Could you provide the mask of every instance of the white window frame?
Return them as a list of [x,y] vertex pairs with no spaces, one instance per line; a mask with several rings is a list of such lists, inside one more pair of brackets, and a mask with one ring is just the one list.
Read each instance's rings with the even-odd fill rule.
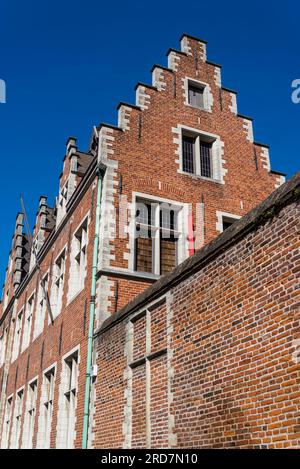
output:
[[5,410],[3,424],[2,431],[1,448],[4,449],[8,449],[9,447],[9,442],[10,430],[12,422],[13,414],[13,395],[10,395],[6,400],[5,406]]
[[13,344],[12,357],[11,362],[15,361],[16,359],[19,355],[22,336],[23,326],[23,322],[25,314],[24,313],[24,307],[22,307],[20,311],[17,314],[15,322],[15,327]]
[[227,212],[219,211],[217,211],[216,214],[217,215],[216,230],[220,233],[224,232],[223,227],[223,221],[229,220],[233,222],[241,218],[241,216]]
[[77,347],[63,357],[62,364],[62,370],[60,390],[60,396],[57,436],[57,442],[56,446],[60,448],[70,449],[74,448],[76,433],[76,413],[78,388],[79,366],[80,361],[79,348]]
[[[188,233],[188,204],[172,200],[138,192],[132,192],[132,198],[133,202],[132,207],[130,227],[130,246],[132,254],[130,260],[130,270],[135,272],[135,235],[136,215],[138,200],[144,201],[148,203],[161,204],[165,203],[175,207],[178,212],[177,222],[179,235],[177,245],[177,266],[188,257],[188,243],[187,239]],[[145,275],[151,275],[160,276],[159,249],[159,235],[154,238],[154,271],[152,274],[145,271]],[[159,207],[157,204],[155,217],[157,228],[159,225]],[[139,271],[137,272],[142,275],[144,273]]]
[[59,190],[59,195],[57,201],[57,217],[56,226],[58,226],[66,214],[66,209],[70,196],[69,186],[70,186],[69,182],[69,178],[68,178],[63,185]]
[[42,333],[44,328],[45,318],[47,311],[47,299],[44,294],[44,290],[42,286],[43,281],[46,293],[48,295],[49,281],[49,273],[47,272],[44,276],[39,285],[38,290],[37,301],[35,313],[33,339],[35,339]]
[[[195,177],[201,179],[213,182],[222,183],[221,179],[222,171],[221,144],[220,136],[218,135],[207,132],[197,129],[186,126],[181,125],[179,126],[180,132],[179,146],[180,158],[180,172],[191,177]],[[194,166],[194,174],[183,170],[183,139],[186,135],[186,137],[191,137],[196,139],[195,145]],[[212,143],[211,167],[212,175],[211,177],[206,177],[201,175],[200,158],[200,144],[201,136],[204,141]]]
[[[210,85],[208,83],[189,77],[185,77],[184,80],[184,87],[185,105],[195,109],[199,109],[199,110],[208,112],[212,112],[212,108],[213,100],[210,89]],[[196,88],[203,89],[203,107],[193,106],[195,105],[190,104],[189,99],[189,91],[190,85]]]
[[22,348],[22,352],[29,346],[30,342],[31,331],[32,327],[34,310],[35,302],[35,293],[32,293],[26,303],[25,313],[24,328],[23,333]]
[[54,398],[56,375],[56,364],[54,364],[43,371],[43,379],[41,391],[40,403],[39,420],[38,425],[37,448],[50,449],[50,441],[51,435],[53,414]]
[[28,384],[27,388],[26,405],[24,422],[22,436],[22,448],[31,449],[33,446],[33,441],[35,421],[37,412],[37,406],[38,384],[38,377],[33,378]]
[[[64,291],[66,270],[67,250],[67,246],[65,246],[56,258],[54,262],[54,266],[52,278],[51,295],[51,300],[50,300],[53,317],[55,319],[61,312],[63,295]],[[48,318],[48,325],[50,322],[50,318]]]
[[[23,412],[24,392],[24,386],[21,387],[21,388],[17,390],[16,395],[14,409],[13,425],[12,430],[11,443],[10,447],[16,449],[20,448],[19,447],[20,440],[22,425]],[[22,394],[20,398],[20,396],[21,392]]]
[[1,341],[0,346],[1,344],[0,357],[0,367],[4,364],[5,360],[6,353],[6,349],[8,333],[8,326],[4,328],[2,338],[1,336]]
[[70,258],[69,278],[68,287],[68,304],[82,291],[84,287],[87,270],[88,243],[89,237],[89,214],[87,214],[74,232],[72,238]]

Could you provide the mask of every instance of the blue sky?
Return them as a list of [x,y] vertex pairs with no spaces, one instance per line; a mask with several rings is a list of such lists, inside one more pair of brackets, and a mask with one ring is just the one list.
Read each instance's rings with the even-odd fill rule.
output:
[[80,148],[86,150],[90,138],[92,126],[103,121],[116,124],[116,107],[119,101],[134,102],[134,85],[139,81],[151,83],[150,67],[155,63],[166,65],[165,53],[169,47],[178,48],[180,35],[184,32],[208,40],[208,59],[223,64],[222,77],[223,85],[237,90],[239,112],[254,117],[255,140],[271,144],[272,168],[291,174],[300,169],[299,159],[300,149],[299,126],[300,106],[291,102],[291,81],[300,77],[300,30],[299,26],[300,6],[296,1],[276,2],[267,1],[235,2],[184,2],[175,0],[160,2],[102,2],[98,0],[72,1],[2,0],[0,10],[0,79],[5,80],[7,87],[7,104],[0,104],[0,155],[1,161],[0,184],[0,281],[2,286],[16,213],[20,210],[19,196],[23,193],[32,226],[34,224],[39,195],[48,195],[51,205],[58,189],[58,177],[61,170],[66,138],[70,135],[77,136]]

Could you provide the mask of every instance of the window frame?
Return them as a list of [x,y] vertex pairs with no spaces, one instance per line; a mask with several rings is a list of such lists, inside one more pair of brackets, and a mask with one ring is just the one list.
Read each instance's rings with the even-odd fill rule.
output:
[[216,213],[217,216],[216,229],[219,233],[223,233],[225,231],[224,228],[223,222],[227,220],[233,221],[232,222],[232,224],[239,220],[242,216],[228,212],[218,211]]
[[[161,276],[160,261],[160,221],[159,216],[160,212],[160,208],[164,203],[170,205],[172,210],[177,210],[177,230],[173,230],[178,234],[176,252],[176,263],[175,267],[188,257],[187,232],[188,209],[187,204],[142,193],[134,192],[133,197],[134,202],[132,207],[131,226],[132,239],[131,244],[131,251],[133,254],[131,257],[131,263],[130,267],[132,271],[142,275],[159,277]],[[147,204],[153,204],[155,208],[155,226],[151,225],[151,229],[156,233],[152,238],[154,246],[152,253],[152,272],[142,271],[137,270],[136,265],[136,214],[139,202],[143,202]]]

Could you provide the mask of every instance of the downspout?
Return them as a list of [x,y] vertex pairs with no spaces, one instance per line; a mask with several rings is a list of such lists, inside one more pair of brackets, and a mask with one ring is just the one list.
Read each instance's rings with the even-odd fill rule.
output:
[[85,387],[84,410],[83,430],[82,441],[82,448],[87,450],[88,444],[88,439],[90,404],[90,397],[92,373],[93,340],[94,328],[95,308],[98,262],[99,241],[100,233],[101,209],[102,187],[103,176],[99,167],[97,170],[98,183],[96,208],[95,231],[93,253],[92,278],[91,291],[89,323],[88,342],[87,357],[86,380]]

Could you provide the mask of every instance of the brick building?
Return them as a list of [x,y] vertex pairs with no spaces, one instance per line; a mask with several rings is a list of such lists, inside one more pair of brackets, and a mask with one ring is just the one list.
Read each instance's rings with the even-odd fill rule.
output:
[[[119,423],[125,407],[117,386],[110,390],[110,398],[97,386],[104,378],[101,370],[100,379],[95,366],[87,371],[90,308],[95,305],[94,329],[98,330],[139,294],[167,274],[247,213],[284,182],[284,174],[271,170],[268,146],[254,141],[252,119],[238,113],[236,92],[225,88],[221,82],[221,66],[207,60],[205,41],[184,34],[180,40],[181,50],[170,49],[167,53],[168,67],[154,65],[152,69],[152,85],[137,83],[136,88],[136,101],[134,105],[121,102],[118,106],[118,125],[101,124],[93,130],[88,152],[79,151],[74,137],[68,138],[58,194],[54,207],[48,206],[46,197],[41,196],[32,238],[25,232],[23,215],[18,213],[3,291],[0,319],[0,416],[1,446],[15,448],[81,447],[84,427],[84,412],[86,373],[90,371],[91,384],[88,447],[149,444],[149,432],[144,433],[137,427],[149,421],[143,417],[144,400],[139,403],[141,413],[133,425],[128,407],[125,422]],[[115,417],[109,414],[109,426],[116,431],[114,440],[107,431],[107,441],[99,434],[105,414],[100,404],[119,410]],[[161,363],[162,383],[157,382],[157,390],[164,404],[169,391],[164,377],[165,365]],[[156,340],[168,350],[167,340],[158,315]],[[131,392],[145,395],[137,388],[145,386],[144,371],[136,367],[138,385]],[[179,440],[168,433],[169,444],[204,444],[199,440]],[[139,321],[141,348],[148,319],[147,315]],[[167,419],[171,429],[174,416],[164,407],[161,420]],[[119,345],[113,339],[110,346],[124,355],[123,341]],[[138,362],[144,351],[137,346],[133,360]],[[113,358],[106,372],[115,370]],[[157,444],[166,444],[166,440],[157,440]],[[121,438],[124,423],[125,440]],[[93,363],[97,360],[94,348]],[[196,406],[202,403],[198,396]]]

